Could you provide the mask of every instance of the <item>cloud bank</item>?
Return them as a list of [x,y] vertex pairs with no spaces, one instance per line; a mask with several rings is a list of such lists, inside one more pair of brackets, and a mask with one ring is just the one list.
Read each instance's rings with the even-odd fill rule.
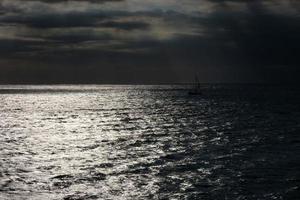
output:
[[189,82],[195,73],[199,74],[202,81],[207,82],[257,82],[266,81],[279,82],[296,81],[299,74],[300,17],[299,13],[300,5],[298,1],[270,0],[256,0],[252,1],[232,0],[188,0],[184,1],[174,0],[159,1],[155,0],[15,0],[0,0],[0,83],[162,83]]

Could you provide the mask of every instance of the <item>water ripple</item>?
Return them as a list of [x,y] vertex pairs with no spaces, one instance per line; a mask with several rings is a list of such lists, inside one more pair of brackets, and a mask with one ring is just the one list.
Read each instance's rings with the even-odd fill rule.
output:
[[93,199],[297,199],[300,184],[299,173],[300,150],[299,125],[300,118],[299,91],[290,89],[256,86],[260,88],[219,87],[204,87],[205,95],[198,97],[189,97],[182,86],[27,86],[9,87],[0,90],[0,199],[60,199],[64,200]]

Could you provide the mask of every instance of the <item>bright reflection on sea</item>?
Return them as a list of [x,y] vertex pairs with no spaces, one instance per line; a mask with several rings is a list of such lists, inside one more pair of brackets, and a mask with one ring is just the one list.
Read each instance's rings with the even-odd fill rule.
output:
[[273,88],[261,89],[261,93],[257,94],[258,88],[250,88],[246,91],[237,87],[229,90],[225,88],[213,89],[209,87],[205,89],[206,95],[198,97],[188,96],[183,86],[0,86],[0,199],[147,199],[275,199],[294,198],[297,194],[299,172],[295,166],[299,166],[299,134],[295,134],[299,127],[299,92],[282,90],[283,95],[273,99]]

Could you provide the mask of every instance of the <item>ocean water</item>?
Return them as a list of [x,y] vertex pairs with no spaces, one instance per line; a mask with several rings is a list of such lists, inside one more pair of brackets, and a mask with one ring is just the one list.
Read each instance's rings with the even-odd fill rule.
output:
[[300,199],[300,90],[294,87],[252,85],[204,85],[202,96],[188,96],[186,86],[111,86],[83,85],[79,86],[65,85],[61,86],[0,86],[0,200],[38,200],[45,199],[49,200],[110,199],[226,199]]

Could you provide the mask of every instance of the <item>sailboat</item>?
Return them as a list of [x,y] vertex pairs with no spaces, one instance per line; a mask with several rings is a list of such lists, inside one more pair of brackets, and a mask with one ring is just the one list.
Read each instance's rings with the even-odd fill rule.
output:
[[195,80],[194,84],[193,89],[190,90],[188,94],[191,95],[200,95],[202,94],[200,82],[198,77],[196,74],[195,79]]

